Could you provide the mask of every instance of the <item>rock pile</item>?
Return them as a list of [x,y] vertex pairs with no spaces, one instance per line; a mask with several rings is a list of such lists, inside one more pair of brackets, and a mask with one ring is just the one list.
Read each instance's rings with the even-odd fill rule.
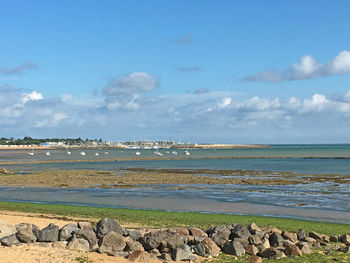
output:
[[0,221],[0,242],[2,246],[17,246],[25,243],[42,246],[60,248],[64,248],[86,252],[94,251],[100,253],[105,253],[111,256],[119,256],[127,258],[131,261],[138,261],[145,262],[157,259],[165,261],[195,260],[197,255],[210,258],[217,257],[220,253],[224,253],[239,256],[246,254],[250,255],[249,262],[262,262],[262,258],[277,259],[288,256],[295,257],[312,253],[312,249],[328,251],[335,250],[350,254],[350,234],[345,234],[338,236],[328,236],[313,232],[306,233],[302,228],[298,233],[292,233],[272,227],[260,227],[253,223],[248,226],[237,224],[214,226],[205,231],[195,227],[176,227],[152,230],[144,229],[124,229],[112,218],[103,218],[94,227],[88,222],[70,223],[61,228],[53,224],[41,229],[32,224],[22,223],[15,226]]

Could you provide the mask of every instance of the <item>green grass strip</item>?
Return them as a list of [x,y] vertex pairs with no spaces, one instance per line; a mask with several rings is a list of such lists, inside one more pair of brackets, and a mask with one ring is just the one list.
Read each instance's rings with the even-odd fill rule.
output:
[[136,224],[148,227],[194,226],[205,229],[211,224],[216,225],[239,223],[247,225],[253,222],[260,226],[266,226],[271,225],[283,230],[291,231],[295,232],[302,228],[308,231],[315,231],[323,234],[332,235],[344,234],[350,232],[350,225],[345,224],[327,223],[293,219],[257,216],[245,215],[207,214],[192,212],[177,212],[159,211],[115,208],[108,208],[50,204],[38,204],[18,202],[0,202],[0,210],[16,211],[45,214],[49,214],[58,216],[73,217],[82,217],[88,219],[99,219],[105,217],[110,217],[115,219],[122,224]]

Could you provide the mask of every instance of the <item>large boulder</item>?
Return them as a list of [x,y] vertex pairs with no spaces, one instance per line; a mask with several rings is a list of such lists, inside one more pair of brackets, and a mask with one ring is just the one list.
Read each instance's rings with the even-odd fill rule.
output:
[[7,236],[0,239],[0,243],[2,246],[6,246],[11,247],[15,245],[20,245],[20,243],[17,238],[15,234],[14,234]]
[[202,230],[198,228],[194,227],[190,227],[188,228],[190,235],[191,235],[195,237],[204,237],[204,238],[208,237],[208,234]]
[[269,241],[271,246],[274,247],[279,247],[283,246],[284,242],[284,238],[281,236],[282,235],[276,232],[273,232],[269,237]]
[[304,241],[307,236],[306,233],[307,232],[303,229],[299,229],[298,234],[297,232],[297,236],[298,240],[303,241]]
[[223,247],[223,251],[224,253],[233,255],[240,256],[245,254],[245,250],[243,246],[240,242],[234,241],[230,241],[232,242],[226,242]]
[[240,238],[248,240],[248,239],[251,234],[249,230],[246,226],[239,224],[231,231],[230,239]]
[[100,241],[100,249],[102,252],[106,252],[106,253],[110,251],[113,252],[122,252],[126,246],[125,238],[120,234],[115,232],[110,232],[104,236],[103,237]]
[[259,253],[258,255],[265,258],[272,259],[279,259],[285,257],[285,254],[281,251],[276,248],[275,248],[271,247],[273,248],[268,248]]
[[71,250],[86,252],[89,252],[89,245],[88,241],[82,238],[75,238],[75,237],[68,243],[67,248]]
[[97,223],[96,228],[96,234],[98,239],[100,239],[104,236],[112,231],[121,235],[123,235],[123,230],[122,228],[114,219],[110,218],[103,218]]
[[16,234],[16,230],[15,226],[12,225],[2,221],[0,221],[0,239],[2,239],[4,237]]
[[142,236],[142,235],[141,231],[137,230],[127,230],[128,237],[129,235],[133,240],[138,241]]
[[48,226],[39,231],[38,236],[38,238],[37,238],[39,242],[53,242],[58,241],[59,227],[54,224],[49,224]]
[[21,242],[24,243],[32,243],[36,242],[37,238],[36,237],[33,233],[32,231],[23,230],[19,230],[16,234],[17,239]]
[[70,239],[71,238],[72,238],[73,233],[79,229],[76,223],[70,223],[66,225],[62,227],[62,228],[59,232],[59,240],[61,241],[65,241]]
[[193,246],[194,253],[200,256],[205,257],[218,257],[221,250],[216,244],[213,240],[207,237],[201,242]]
[[187,245],[182,245],[181,247],[175,248],[172,252],[172,259],[175,261],[191,260],[190,261],[197,259],[196,258],[195,254],[194,256],[193,254],[190,247]]
[[98,241],[95,232],[89,229],[90,228],[86,228],[84,229],[78,229],[74,231],[74,235],[78,238],[82,238],[86,239],[89,243],[90,251],[93,251],[98,249]]
[[146,250],[150,250],[156,248],[158,248],[164,240],[166,240],[169,236],[169,232],[166,230],[158,230],[160,231],[156,231],[150,232],[146,234],[141,238],[141,242],[144,247]]

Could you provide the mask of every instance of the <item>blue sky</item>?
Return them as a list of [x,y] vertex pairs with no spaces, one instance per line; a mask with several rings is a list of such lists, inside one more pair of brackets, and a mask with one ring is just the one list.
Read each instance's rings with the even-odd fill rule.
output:
[[153,1],[2,1],[0,11],[0,101],[3,106],[0,110],[1,136],[66,137],[89,137],[109,140],[178,139],[200,142],[259,143],[350,143],[350,31],[350,1]]

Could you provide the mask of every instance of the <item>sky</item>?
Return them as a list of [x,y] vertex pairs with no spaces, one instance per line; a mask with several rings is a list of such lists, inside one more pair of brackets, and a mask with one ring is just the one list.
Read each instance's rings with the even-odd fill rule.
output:
[[307,1],[213,0],[130,0],[74,1],[60,0],[12,1],[2,0],[0,7],[0,137],[20,137],[99,138],[112,141],[141,140],[166,140],[203,143],[240,143],[255,144],[306,143],[350,143],[350,28],[350,1],[311,0]]

